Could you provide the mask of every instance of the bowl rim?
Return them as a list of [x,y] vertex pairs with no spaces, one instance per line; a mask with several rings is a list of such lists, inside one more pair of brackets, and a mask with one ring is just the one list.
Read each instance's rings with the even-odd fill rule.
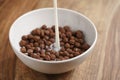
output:
[[94,28],[95,32],[95,39],[93,43],[88,50],[87,50],[81,54],[77,56],[66,60],[56,61],[48,61],[36,59],[31,57],[27,56],[21,52],[16,49],[12,44],[11,38],[11,34],[10,36],[13,26],[14,28],[14,25],[18,20],[27,15],[31,14],[35,12],[47,10],[51,10],[54,8],[39,8],[41,9],[37,9],[30,11],[29,11],[26,13],[25,13],[17,18],[13,23],[10,28],[9,33],[9,40],[12,47],[15,51],[17,51],[17,53],[15,52],[15,54],[19,54],[20,54],[26,58],[27,58],[34,61],[45,63],[63,63],[72,61],[84,56],[88,54],[87,53],[93,49],[97,41],[97,36],[98,36],[96,27],[95,26],[93,22],[87,17],[81,13],[70,9],[62,8],[58,8],[58,10],[62,10],[66,11],[71,12],[73,13],[81,16],[87,20],[91,23],[93,28]]

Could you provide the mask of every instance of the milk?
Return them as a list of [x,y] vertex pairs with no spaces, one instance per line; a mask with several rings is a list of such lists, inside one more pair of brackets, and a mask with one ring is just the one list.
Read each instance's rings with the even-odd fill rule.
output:
[[55,49],[53,50],[58,51],[60,50],[60,43],[59,34],[58,21],[58,17],[57,4],[57,0],[53,0],[54,8],[54,14],[55,26],[55,45],[54,43]]

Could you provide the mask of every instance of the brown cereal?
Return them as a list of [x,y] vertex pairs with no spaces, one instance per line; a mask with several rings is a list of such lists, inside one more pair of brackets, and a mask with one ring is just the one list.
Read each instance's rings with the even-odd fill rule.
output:
[[59,31],[62,33],[65,33],[65,29],[61,27],[59,27]]
[[74,38],[73,40],[72,38],[70,41],[70,44],[74,44],[75,42]]
[[41,28],[42,29],[46,29],[48,27],[46,25],[42,25]]
[[63,33],[61,33],[60,36],[61,38],[65,38],[67,36]]
[[75,42],[75,45],[76,47],[80,47],[81,46],[79,42]]
[[31,49],[32,46],[28,44],[29,45],[24,46],[28,49]]
[[64,42],[68,42],[68,38],[65,37],[65,39],[64,37],[62,41]]
[[69,59],[69,57],[67,56],[63,57],[66,59]]
[[47,55],[45,56],[45,60],[49,60],[47,61],[51,60],[50,56],[48,55]]
[[70,45],[70,48],[73,49],[74,47],[74,45]]
[[23,53],[26,53],[26,48],[25,47],[21,47],[20,51]]
[[53,42],[48,41],[47,40],[46,45],[50,46],[52,43]]
[[50,38],[50,40],[53,44],[55,41],[55,39],[54,38]]
[[64,53],[63,56],[69,56],[69,53],[66,51],[62,52]]
[[70,44],[68,43],[66,43],[65,46],[66,48],[70,48]]
[[64,42],[60,42],[60,46],[64,46]]
[[55,33],[51,32],[53,33],[50,33],[50,37],[53,37],[51,38],[55,37]]
[[83,32],[79,30],[75,31],[72,31],[69,26],[59,27],[60,44],[61,48],[60,51],[56,52],[54,49],[54,45],[53,45],[55,41],[55,26],[50,27],[52,28],[47,28],[46,24],[45,26],[44,24],[41,28],[37,28],[31,31],[31,33],[27,35],[23,35],[20,42],[19,41],[20,48],[21,46],[20,50],[22,53],[26,53],[29,57],[35,58],[41,60],[53,61],[53,60],[57,61],[64,60],[71,58],[72,58],[81,54],[88,49],[89,49],[90,45],[85,42],[87,41],[85,41]]
[[57,57],[61,60],[64,60],[64,57],[62,56]]
[[41,49],[45,48],[45,44],[40,44],[40,48],[43,48]]
[[49,36],[44,36],[44,37],[47,41],[49,38]]
[[36,31],[36,35],[40,35],[41,31],[40,33],[40,29],[37,28],[35,31]]
[[73,52],[72,49],[69,48],[65,50],[67,51],[67,52],[71,54]]
[[27,52],[28,53],[33,53],[33,50],[32,49],[28,49]]
[[35,47],[34,52],[37,53],[38,53],[40,49],[37,47]]
[[33,37],[34,41],[39,41],[40,39],[40,37],[39,36],[35,36]]
[[70,36],[70,40],[74,40],[76,38],[74,36]]
[[75,56],[72,54],[69,55],[70,59],[71,58]]
[[38,59],[40,59],[40,57],[37,53],[33,53],[32,52],[31,57]]
[[60,51],[65,51],[65,48],[63,46]]
[[23,35],[22,38],[22,40],[27,40],[28,36],[27,35]]
[[31,43],[34,43],[34,39],[29,39],[30,44]]
[[36,34],[36,30],[34,30],[30,32],[32,33],[30,34],[35,35]]
[[76,56],[80,54],[79,52],[74,52],[74,56]]
[[28,39],[33,39],[33,35],[31,34],[29,34],[28,37]]
[[21,47],[26,46],[27,42],[28,41],[22,40],[21,40],[19,44]]
[[54,54],[50,54],[51,59],[54,60],[55,60],[56,56]]
[[33,47],[33,43],[29,43],[30,46]]
[[82,46],[83,49],[87,50],[90,46],[86,43],[85,42]]
[[65,31],[71,31],[69,26],[64,26]]
[[77,31],[76,32],[76,37],[79,38],[83,38],[83,33],[79,30]]
[[49,30],[45,30],[45,34],[48,35],[50,34],[50,31]]
[[41,53],[40,56],[44,58],[46,56],[45,53]]
[[32,45],[34,45],[34,47],[38,47],[39,45],[40,44],[36,42]]
[[52,29],[55,33],[55,25],[54,26],[53,24]]
[[84,40],[82,39],[78,39],[78,42],[82,44],[84,43]]
[[41,37],[44,37],[45,33],[44,34],[44,30],[41,30]]
[[73,34],[69,31],[70,32],[66,32],[66,36],[69,37],[73,36],[71,35]]

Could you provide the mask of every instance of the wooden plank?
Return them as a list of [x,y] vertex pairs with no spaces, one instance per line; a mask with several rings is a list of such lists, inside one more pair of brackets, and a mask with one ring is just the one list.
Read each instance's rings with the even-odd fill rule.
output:
[[34,9],[42,8],[47,7],[52,7],[52,0],[0,0],[0,80],[120,80],[120,36],[119,38],[120,30],[120,23],[119,25],[120,17],[120,0],[68,0],[58,0],[58,6],[64,8],[75,10],[82,13],[91,19],[95,24],[98,31],[98,40],[95,48],[91,55],[78,67],[72,71],[66,73],[54,75],[51,75],[40,73],[29,68],[22,63],[15,55],[9,43],[8,37],[9,31],[11,25],[17,17],[18,17],[24,13]]
[[[8,36],[9,30],[10,27],[13,22],[17,17],[26,12],[33,9],[35,4],[37,3],[32,1],[30,2],[27,0],[26,0],[23,2],[20,0],[21,1],[11,0],[5,0],[1,3],[3,4],[0,7],[0,34],[1,32],[0,36],[1,40],[0,38],[0,80],[13,80],[15,75],[14,71],[15,71],[16,62],[15,58],[16,58],[14,53],[9,44]],[[27,5],[27,4],[31,4],[32,5]]]

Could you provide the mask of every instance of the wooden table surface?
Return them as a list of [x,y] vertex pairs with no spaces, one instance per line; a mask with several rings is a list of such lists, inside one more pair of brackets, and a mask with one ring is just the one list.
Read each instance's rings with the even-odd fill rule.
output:
[[75,69],[69,72],[61,74],[54,75],[50,75],[37,72],[29,68],[22,63],[15,55],[10,45],[8,35],[11,24],[15,21],[16,17],[17,18],[23,14],[34,9],[49,7],[52,7],[52,0],[0,0],[0,80],[120,80],[120,35],[119,37],[120,31],[120,0],[58,0],[58,5],[59,7],[71,9],[82,13],[91,19],[95,24],[98,31],[98,38],[96,46],[94,50],[90,56],[81,64]]

